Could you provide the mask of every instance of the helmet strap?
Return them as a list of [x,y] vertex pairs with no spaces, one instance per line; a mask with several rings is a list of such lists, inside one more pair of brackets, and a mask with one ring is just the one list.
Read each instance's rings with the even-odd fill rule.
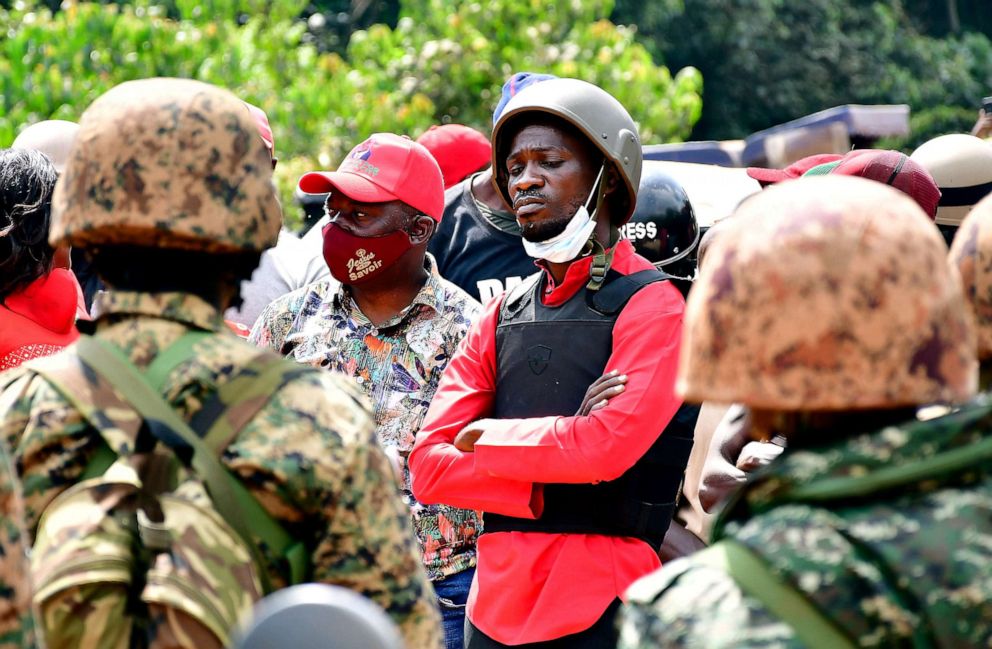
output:
[[[594,258],[590,267],[590,279],[586,286],[589,291],[598,291],[602,286],[612,263],[616,248],[615,243],[619,241],[619,229],[611,224],[609,235],[609,244],[612,246],[608,253],[596,237],[595,231],[591,234],[583,254],[593,254]],[[606,163],[604,162],[598,175],[596,184],[597,190],[596,207],[591,217],[595,220],[599,217],[601,208],[605,200],[606,193],[603,179]]]

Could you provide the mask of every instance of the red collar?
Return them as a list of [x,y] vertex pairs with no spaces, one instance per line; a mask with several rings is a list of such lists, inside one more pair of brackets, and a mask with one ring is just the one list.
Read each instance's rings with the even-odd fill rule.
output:
[[[562,305],[589,282],[589,273],[594,257],[590,255],[575,260],[571,263],[561,284],[556,285],[546,263],[542,259],[534,263],[543,270],[545,287],[541,302],[547,306],[554,307]],[[625,266],[635,252],[629,240],[623,239],[615,245],[616,252],[613,257],[613,266],[621,265]]]
[[65,269],[57,268],[36,280],[23,290],[6,298],[3,303],[9,310],[24,317],[57,334],[67,334],[72,330],[75,320],[77,305],[77,283],[71,271]]

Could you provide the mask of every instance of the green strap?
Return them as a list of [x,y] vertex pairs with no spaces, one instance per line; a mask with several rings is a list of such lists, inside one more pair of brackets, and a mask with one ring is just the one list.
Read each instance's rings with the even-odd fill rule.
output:
[[211,332],[192,330],[182,336],[165,350],[160,352],[144,372],[145,379],[155,391],[161,393],[167,377],[176,367],[194,356],[193,347],[201,341],[213,335]]
[[231,442],[248,421],[271,397],[287,381],[310,370],[287,362],[266,352],[250,362],[244,370],[219,387],[217,395],[221,403],[225,404],[224,413],[213,422],[204,436],[205,443],[219,455]]
[[282,527],[276,523],[247,490],[220,462],[203,441],[149,385],[145,379],[123,354],[112,346],[91,337],[82,337],[77,346],[79,355],[93,371],[98,373],[114,386],[128,403],[146,420],[157,421],[168,427],[193,449],[192,468],[205,482],[216,507],[223,517],[243,539],[260,569],[260,577],[266,592],[272,592],[270,580],[252,535],[258,536],[272,552],[285,557],[295,543]]
[[877,468],[862,476],[848,476],[821,479],[793,489],[783,494],[783,501],[818,502],[861,497],[899,486],[961,473],[980,466],[992,460],[992,436],[975,443],[942,452],[934,456],[912,462]]
[[[76,364],[65,363],[59,368],[48,367],[51,363],[34,363],[25,366],[40,376],[66,400],[101,436],[96,449],[80,476],[80,482],[102,476],[118,458],[117,450],[113,446],[114,442],[108,437],[107,424],[114,425],[113,421],[99,418],[93,404],[83,397],[80,391],[63,381],[65,371],[72,370],[75,375],[83,369]],[[108,407],[115,404],[103,404]]]
[[695,554],[691,560],[729,574],[747,595],[761,602],[772,614],[791,626],[797,637],[803,644],[811,649],[854,649],[857,645],[799,591],[784,582],[772,573],[768,565],[752,551],[739,542],[729,539],[725,539]]
[[589,291],[598,291],[603,285],[607,275],[612,265],[613,261],[620,238],[619,230],[614,226],[611,225],[609,239],[612,245],[608,253],[600,242],[594,238],[590,239],[591,251],[594,255],[589,271],[590,279],[586,286]]
[[[201,438],[215,457],[219,457],[240,431],[286,381],[301,373],[302,369],[270,354],[260,354],[231,379],[218,388],[218,400],[225,406],[222,413]],[[146,379],[157,393],[161,394],[167,377],[177,366],[194,357],[194,346],[213,333],[204,331],[189,331],[156,357],[144,374]],[[247,494],[252,503],[243,503],[242,511],[247,511],[252,528],[260,538],[275,540],[285,534],[283,528],[262,509],[258,506],[255,498]],[[289,547],[281,548],[268,545],[287,560],[292,584],[304,583],[308,559],[304,544],[290,540]],[[95,462],[104,465],[100,475],[112,464],[115,458],[109,448],[101,447],[91,463],[91,468]],[[260,514],[252,512],[257,508],[261,510]]]
[[[200,331],[189,331],[181,337],[172,345],[158,355],[145,372],[146,379],[156,391],[161,392],[167,377],[178,365],[193,357],[193,347],[202,340],[210,336],[210,332]],[[102,476],[117,459],[117,454],[107,442],[99,446],[81,476],[81,481]],[[41,371],[40,373],[62,394],[67,397],[76,409],[82,413],[84,410],[78,402],[78,396],[71,390],[61,384],[56,373]],[[102,426],[94,426],[100,431]]]
[[[117,455],[105,441],[97,449],[82,474],[80,480],[83,481],[102,476],[113,464],[117,459]],[[58,389],[58,387],[50,377],[46,376],[46,380]]]

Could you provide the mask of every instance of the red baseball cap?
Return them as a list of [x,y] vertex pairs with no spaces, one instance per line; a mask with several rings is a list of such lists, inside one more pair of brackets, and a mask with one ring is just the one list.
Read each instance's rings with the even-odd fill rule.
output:
[[800,177],[810,169],[822,164],[840,160],[844,156],[837,154],[819,154],[803,158],[782,169],[775,169],[755,167],[748,167],[746,173],[752,178],[756,180],[764,187],[775,183]]
[[268,149],[271,156],[275,158],[274,145],[274,140],[272,130],[266,114],[262,109],[247,102],[244,102],[255,122],[261,138]]
[[441,170],[433,156],[426,148],[407,137],[388,133],[376,133],[353,149],[335,172],[312,171],[301,177],[298,186],[303,193],[320,194],[337,190],[356,202],[377,203],[399,200],[440,222],[444,207],[444,186]]
[[937,208],[941,193],[935,181],[923,166],[902,153],[890,150],[875,150],[873,151],[853,151],[841,160],[819,165],[807,171],[804,176],[827,175],[825,174],[856,176],[865,178],[890,185],[906,194],[916,201],[931,220],[935,220]]
[[483,168],[489,164],[491,159],[491,144],[483,134],[469,127],[459,124],[433,125],[416,140],[430,151],[440,166],[446,189],[458,183],[470,174]]

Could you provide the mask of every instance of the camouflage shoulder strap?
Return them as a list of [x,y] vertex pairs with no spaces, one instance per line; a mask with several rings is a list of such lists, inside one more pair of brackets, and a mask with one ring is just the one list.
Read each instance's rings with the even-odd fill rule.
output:
[[194,430],[207,432],[203,435],[204,442],[219,455],[235,438],[280,388],[291,380],[315,371],[311,368],[293,363],[269,351],[262,351],[227,381],[208,399],[192,418],[190,425]]
[[724,539],[691,556],[691,561],[723,571],[732,577],[745,594],[759,601],[774,615],[791,627],[800,641],[811,649],[855,649],[856,645],[838,626],[809,601],[805,595],[783,581],[773,573],[768,565],[752,551],[742,544],[731,539]]
[[184,362],[194,357],[193,347],[201,341],[215,334],[199,330],[191,330],[186,333],[166,349],[160,352],[144,372],[145,378],[157,392],[161,392],[168,376],[174,369]]
[[[247,546],[257,553],[251,534],[257,535],[273,553],[284,558],[289,566],[292,584],[306,580],[307,556],[302,544],[294,541],[234,476],[216,458],[237,432],[265,402],[257,398],[258,391],[269,390],[269,395],[296,372],[294,366],[282,364],[283,373],[269,369],[262,384],[242,393],[246,399],[255,397],[250,407],[238,407],[241,398],[230,399],[229,404],[240,416],[236,418],[219,418],[225,425],[222,445],[206,444],[151,387],[144,376],[116,348],[84,335],[76,345],[77,354],[63,354],[60,364],[33,364],[32,369],[41,375],[71,403],[100,433],[108,445],[94,458],[86,472],[86,476],[99,475],[112,463],[118,454],[129,452],[129,441],[134,440],[143,420],[153,432],[163,427],[174,435],[168,442],[171,447],[178,437],[192,454],[192,467],[207,485],[218,511],[245,541]],[[256,555],[265,591],[271,590],[265,563]],[[192,354],[192,344],[181,346],[187,358]],[[182,354],[176,354],[172,361],[172,368],[184,359]],[[219,437],[210,430],[205,437]]]

